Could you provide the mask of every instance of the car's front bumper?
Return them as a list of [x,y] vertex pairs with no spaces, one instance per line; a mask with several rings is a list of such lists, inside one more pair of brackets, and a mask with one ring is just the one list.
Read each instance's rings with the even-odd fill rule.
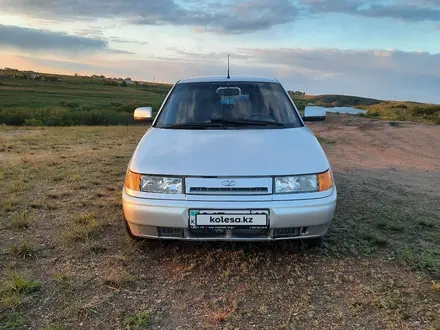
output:
[[[334,187],[332,194],[327,197],[315,199],[280,201],[231,201],[227,202],[219,201],[200,201],[178,200],[147,199],[129,196],[123,189],[122,198],[123,213],[131,232],[134,236],[159,239],[204,240],[241,241],[261,241],[285,239],[301,239],[317,237],[325,235],[331,223],[335,213],[337,194],[336,187]],[[191,230],[189,226],[189,209],[203,209],[226,210],[237,209],[242,210],[269,209],[269,229],[262,231],[248,232],[229,230],[214,234],[206,233],[202,234],[198,231]],[[290,228],[282,234],[280,229],[286,229]],[[167,229],[173,229],[166,234]]]

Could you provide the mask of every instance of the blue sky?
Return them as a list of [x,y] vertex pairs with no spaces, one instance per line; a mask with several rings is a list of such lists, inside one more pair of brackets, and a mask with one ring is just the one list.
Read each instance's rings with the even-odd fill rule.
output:
[[277,76],[287,89],[302,90],[312,94],[338,93],[390,99],[410,100],[440,103],[440,0],[390,0],[386,1],[342,0],[150,0],[69,0],[0,0],[0,65],[52,72],[129,76],[134,79],[173,82],[185,76],[224,74],[227,54],[231,53],[232,73]]

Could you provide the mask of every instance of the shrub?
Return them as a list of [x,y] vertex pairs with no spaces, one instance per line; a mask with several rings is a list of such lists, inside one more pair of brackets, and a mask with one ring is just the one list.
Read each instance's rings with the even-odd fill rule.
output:
[[93,106],[86,104],[82,105],[78,108],[80,109],[78,110],[87,111],[93,110]]
[[438,112],[440,112],[440,106],[436,106],[426,107],[416,106],[412,111],[414,115],[434,115]]
[[120,107],[122,104],[119,102],[114,101],[110,101],[110,103],[109,103],[111,107]]
[[16,126],[27,125],[38,126],[42,125],[53,126],[92,125],[122,125],[135,124],[132,113],[134,108],[129,112],[123,112],[115,110],[88,110],[56,108],[47,108],[35,110],[29,109],[25,110],[21,109],[7,109],[0,110],[0,124],[12,125]]
[[372,112],[368,111],[365,115],[367,117],[379,117],[380,115],[380,113],[376,112]]
[[26,110],[18,109],[13,109],[9,110],[3,109],[1,110],[0,111],[0,123],[3,124],[16,126],[20,126],[24,124],[24,122],[27,117]]
[[63,101],[65,100],[61,101],[60,102],[60,106],[70,108],[75,108],[79,106],[79,103],[68,101]]
[[397,105],[393,105],[392,108],[399,109],[407,109],[408,107],[407,105],[403,104],[399,104]]
[[133,113],[136,108],[142,106],[141,104],[133,103],[131,104],[121,104],[116,108],[114,108],[118,111],[122,112],[126,112]]
[[25,119],[24,121],[24,125],[27,126],[42,126],[44,125],[42,121],[37,119]]
[[119,86],[118,82],[116,81],[111,80],[107,80],[103,82],[104,85],[113,86]]

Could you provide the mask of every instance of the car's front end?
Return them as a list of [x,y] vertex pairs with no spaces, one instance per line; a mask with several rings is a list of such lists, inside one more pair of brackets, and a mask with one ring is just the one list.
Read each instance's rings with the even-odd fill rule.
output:
[[[137,147],[128,165],[122,198],[123,211],[128,230],[132,236],[158,239],[244,241],[266,241],[290,239],[310,239],[323,237],[327,232],[335,213],[337,193],[330,165],[324,152],[315,136],[302,122],[294,106],[285,105],[287,116],[293,116],[281,122],[243,119],[213,119],[196,122],[194,113],[185,115],[192,118],[187,124],[174,123],[183,111],[190,112],[188,105],[179,112],[175,108],[182,105],[181,98],[191,93],[186,90],[184,94],[176,96],[178,103],[174,107],[172,101],[166,103],[175,113],[164,114],[149,128]],[[266,95],[267,86],[236,82],[234,86],[240,86],[240,90],[247,91],[247,98],[257,105],[257,92]],[[207,84],[197,88],[211,88],[205,94],[218,92],[221,88],[229,88],[226,82],[216,82],[213,87]],[[227,102],[222,101],[220,109],[224,106],[238,113],[239,109],[233,109],[229,94]],[[242,101],[242,96],[231,93],[233,102]],[[268,115],[273,109],[270,103]],[[272,88],[281,88],[274,83]],[[174,121],[172,126],[166,122]],[[211,105],[204,105],[204,110]],[[279,93],[275,101],[280,99]]]
[[[148,198],[138,197],[141,193],[125,187],[123,194],[124,215],[130,230],[133,235],[138,237],[172,239],[201,240],[271,240],[321,237],[326,234],[334,215],[337,195],[335,186],[323,192],[305,193],[292,196],[273,194],[273,178],[268,177],[252,178],[221,177],[213,178],[205,178],[189,177],[184,179],[186,192],[172,197],[160,193]],[[328,177],[331,173],[327,172],[320,175],[326,178],[323,184],[328,184]],[[228,187],[235,182],[234,188]]]

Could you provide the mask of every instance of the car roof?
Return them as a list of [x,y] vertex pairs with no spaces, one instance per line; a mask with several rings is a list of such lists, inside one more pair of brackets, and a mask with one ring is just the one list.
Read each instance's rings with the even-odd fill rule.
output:
[[277,79],[269,77],[261,76],[234,75],[231,75],[229,80],[226,75],[216,75],[214,76],[210,76],[190,77],[182,79],[177,84],[188,83],[211,82],[254,82],[275,83],[280,83]]

